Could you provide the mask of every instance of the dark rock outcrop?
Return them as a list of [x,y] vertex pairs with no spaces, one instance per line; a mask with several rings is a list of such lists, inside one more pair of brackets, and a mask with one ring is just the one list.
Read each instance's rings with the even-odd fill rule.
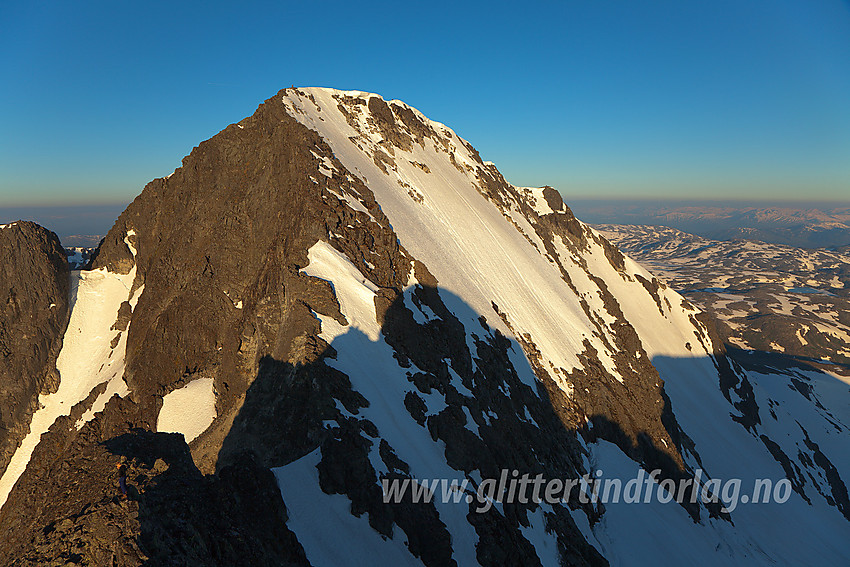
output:
[[55,234],[32,222],[19,221],[0,229],[0,475],[5,470],[14,451],[29,430],[29,420],[37,406],[39,394],[53,391],[58,386],[59,378],[55,365],[67,324],[69,311],[69,271],[67,257]]
[[[0,513],[0,523],[4,528],[2,565],[172,566],[195,565],[221,566],[286,565],[308,565],[302,549],[286,526],[286,510],[270,470],[258,466],[250,454],[246,454],[215,476],[204,476],[197,470],[181,434],[152,433],[148,424],[138,420],[139,405],[114,397],[101,414],[77,431],[72,418],[60,418],[46,435],[33,456],[33,464],[18,484]],[[124,463],[127,468],[128,499],[121,498],[116,465]]]

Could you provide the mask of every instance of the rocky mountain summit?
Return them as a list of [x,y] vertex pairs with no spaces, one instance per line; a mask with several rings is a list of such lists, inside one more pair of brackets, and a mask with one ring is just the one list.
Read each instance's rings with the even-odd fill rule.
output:
[[[122,214],[92,257],[89,269],[71,271],[67,328],[49,335],[63,341],[54,363],[60,379],[36,388],[39,406],[24,417],[0,484],[0,563],[15,565],[362,565],[365,559],[376,565],[606,565],[630,561],[717,564],[840,562],[850,558],[850,504],[842,475],[848,473],[846,394],[813,369],[786,374],[744,368],[728,358],[710,319],[574,216],[555,189],[514,187],[464,139],[405,104],[359,91],[285,88],[246,118],[199,145],[170,176],[152,181]],[[476,488],[504,473],[554,479],[609,476],[628,480],[641,471],[656,471],[653,483],[692,481],[681,503],[601,503],[579,498],[580,486],[568,488],[562,501],[504,500],[483,508],[474,498],[386,501],[381,487],[389,480],[456,479]],[[793,480],[787,501],[729,508],[729,494],[702,501],[695,493],[709,479],[739,478],[748,490],[756,478]],[[68,282],[66,260],[40,277]],[[116,464],[127,467],[128,499],[118,491]]]

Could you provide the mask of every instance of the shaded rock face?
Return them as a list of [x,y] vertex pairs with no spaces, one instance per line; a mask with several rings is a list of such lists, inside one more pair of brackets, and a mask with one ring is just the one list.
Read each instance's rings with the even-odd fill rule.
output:
[[[497,478],[502,470],[520,470],[550,478],[575,478],[581,475],[583,450],[575,432],[564,427],[548,391],[541,384],[535,389],[522,382],[510,354],[519,350],[518,344],[492,329],[482,317],[471,330],[458,320],[466,314],[456,298],[444,290],[424,286],[414,291],[414,303],[439,315],[426,325],[416,325],[410,305],[400,296],[382,311],[382,332],[405,374],[385,376],[387,390],[405,390],[402,416],[415,422],[423,437],[446,448],[441,456],[460,479]],[[353,515],[362,516],[385,538],[405,538],[409,552],[429,566],[462,564],[448,521],[434,504],[413,503],[408,496],[403,502],[385,504],[379,483],[385,479],[415,480],[415,466],[404,459],[410,448],[393,441],[394,433],[368,413],[372,401],[359,393],[357,383],[332,366],[341,351],[362,338],[355,332],[333,341],[314,364],[296,365],[265,357],[222,449],[223,454],[248,446],[260,449],[272,465],[282,466],[315,449],[322,455],[317,465],[319,484],[323,493],[348,497]],[[540,506],[526,503],[505,504],[503,514],[494,509],[482,514],[474,511],[479,503],[459,504],[478,538],[475,559],[482,565],[540,565],[537,552],[523,535],[531,514],[540,511]],[[568,511],[579,507],[576,493],[571,502],[545,513],[545,525],[556,534],[554,543],[564,558],[576,565],[603,565],[607,562],[585,541]],[[466,331],[476,335],[474,354],[465,341]],[[300,487],[281,485],[284,500]],[[446,400],[441,410],[434,399]],[[297,452],[292,442],[302,440]]]
[[[58,419],[38,448],[32,465],[0,514],[5,533],[3,540],[4,565],[200,565],[307,565],[303,552],[286,526],[286,511],[270,471],[257,465],[248,454],[216,476],[205,477],[197,470],[181,434],[153,433],[137,420],[138,405],[115,397],[99,417],[77,430],[72,419]],[[120,497],[117,466],[123,463],[127,470],[128,499]]]
[[29,420],[37,405],[39,394],[55,390],[59,379],[55,365],[62,343],[62,337],[68,322],[69,306],[69,270],[66,256],[56,235],[32,222],[19,221],[0,229],[0,475],[5,470],[13,452],[29,429]]

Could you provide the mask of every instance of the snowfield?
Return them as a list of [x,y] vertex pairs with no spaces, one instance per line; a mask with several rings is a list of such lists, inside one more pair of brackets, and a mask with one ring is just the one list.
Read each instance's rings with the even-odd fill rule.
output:
[[158,417],[157,426],[157,431],[183,434],[187,444],[206,430],[216,417],[213,378],[199,378],[178,389],[172,391],[163,397],[163,404]]
[[[410,151],[394,148],[394,167],[384,174],[373,157],[384,138],[369,122],[367,113],[356,115],[360,127],[356,131],[338,107],[339,91],[307,88],[310,98],[292,94],[282,100],[295,118],[320,133],[349,171],[357,173],[373,192],[404,247],[427,266],[441,286],[458,297],[507,335],[530,334],[556,376],[581,366],[578,356],[583,350],[583,340],[588,340],[611,368],[611,348],[587,331],[594,326],[576,300],[564,299],[574,295],[562,278],[559,269],[532,243],[538,235],[523,217],[527,229],[522,231],[508,221],[498,208],[482,196],[474,168],[484,166],[453,131],[396,100],[391,103],[405,106],[446,137],[450,153],[429,138],[423,146],[414,143]],[[617,284],[622,307],[630,309],[626,318],[636,326],[650,351],[682,356],[698,356],[683,346],[694,337],[687,313],[677,310],[658,327],[656,302],[637,281],[627,281],[611,267],[598,243],[591,243],[594,248],[582,258],[594,262],[590,269],[604,269],[603,278],[609,286]],[[596,288],[572,254],[563,246],[558,248],[562,261],[587,281],[578,291],[594,302]],[[534,201],[541,212],[551,211],[539,190],[535,190]],[[493,302],[507,315],[513,330],[507,328],[492,307]],[[630,272],[652,277],[635,263],[629,263]],[[412,186],[422,197],[421,201],[410,197],[406,186]],[[367,99],[378,95],[340,93],[344,96],[361,96]],[[429,173],[413,164],[428,163]],[[462,165],[454,166],[450,157]]]

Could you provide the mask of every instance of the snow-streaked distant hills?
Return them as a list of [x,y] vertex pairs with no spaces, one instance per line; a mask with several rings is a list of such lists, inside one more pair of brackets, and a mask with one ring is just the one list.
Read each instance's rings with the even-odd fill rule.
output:
[[850,242],[850,203],[783,203],[772,206],[766,203],[708,202],[633,200],[605,200],[571,199],[570,204],[577,216],[586,222],[596,224],[648,225],[669,227],[716,240],[746,239],[807,248],[849,246]]
[[823,362],[842,375],[850,375],[850,252],[824,249],[806,249],[746,240],[719,241],[707,239],[666,227],[631,225],[597,225],[598,229],[627,253],[665,281],[701,309],[713,315],[721,322],[720,330],[726,342],[743,349],[779,353]]

